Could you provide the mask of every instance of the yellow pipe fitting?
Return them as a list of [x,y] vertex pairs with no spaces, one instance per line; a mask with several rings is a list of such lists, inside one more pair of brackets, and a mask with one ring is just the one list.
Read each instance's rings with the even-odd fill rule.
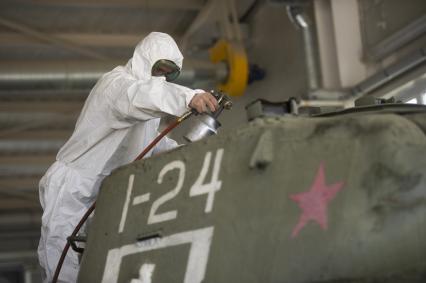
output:
[[243,95],[247,85],[248,81],[248,62],[246,53],[244,49],[240,44],[228,42],[228,41],[221,39],[209,50],[210,55],[210,59],[213,63],[224,62],[227,64],[229,70],[228,75],[227,81],[224,83],[219,85],[218,88],[220,90],[227,93],[232,96],[239,96]]

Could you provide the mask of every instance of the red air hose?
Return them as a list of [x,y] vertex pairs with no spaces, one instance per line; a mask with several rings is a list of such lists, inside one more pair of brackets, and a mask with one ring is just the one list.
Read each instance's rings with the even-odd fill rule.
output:
[[[161,139],[182,122],[193,114],[193,111],[189,111],[178,118],[165,129],[145,148],[134,161],[142,159]],[[70,241],[68,240],[63,250],[60,258],[58,262],[52,282],[53,283],[57,283],[58,277],[67,253],[70,247]],[[70,237],[73,238],[76,236],[82,226],[94,210],[95,209],[96,201],[95,201],[86,212],[81,219],[73,231]]]

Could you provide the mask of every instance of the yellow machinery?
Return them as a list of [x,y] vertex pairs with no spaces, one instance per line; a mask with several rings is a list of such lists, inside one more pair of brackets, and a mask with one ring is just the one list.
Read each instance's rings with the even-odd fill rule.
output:
[[247,56],[244,47],[239,44],[221,39],[209,50],[210,54],[210,59],[213,63],[224,62],[228,65],[228,76],[226,82],[222,83],[218,85],[218,89],[227,93],[232,96],[239,96],[243,95],[247,85],[249,72]]

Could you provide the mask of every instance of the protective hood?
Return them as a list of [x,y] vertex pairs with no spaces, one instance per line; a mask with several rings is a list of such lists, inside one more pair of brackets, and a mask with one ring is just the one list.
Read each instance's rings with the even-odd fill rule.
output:
[[151,79],[151,70],[156,61],[162,59],[166,59],[174,62],[180,68],[182,68],[183,56],[173,38],[169,35],[165,33],[156,32],[152,32],[142,40],[136,47],[132,59],[130,59],[128,66],[131,70],[131,73],[138,79]]

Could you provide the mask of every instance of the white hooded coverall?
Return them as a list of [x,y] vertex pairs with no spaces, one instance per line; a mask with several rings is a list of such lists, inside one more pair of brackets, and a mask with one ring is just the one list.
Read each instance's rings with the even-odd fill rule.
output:
[[[158,59],[169,59],[182,68],[183,56],[174,40],[168,34],[152,32],[138,44],[131,59],[126,66],[120,66],[102,76],[88,96],[71,137],[58,153],[57,160],[48,170],[39,183],[40,200],[43,210],[41,234],[38,250],[39,261],[45,272],[44,282],[51,282],[59,258],[69,236],[83,215],[95,200],[101,182],[113,169],[133,161],[139,154],[158,134],[159,119],[164,113],[179,116],[189,109],[188,106],[194,95],[202,90],[194,90],[168,82],[162,77],[151,77],[151,68]],[[59,282],[75,282],[78,274],[79,267],[77,254],[70,249],[64,262],[59,278]],[[159,151],[170,149],[178,145],[172,139],[164,138],[147,156]]]

